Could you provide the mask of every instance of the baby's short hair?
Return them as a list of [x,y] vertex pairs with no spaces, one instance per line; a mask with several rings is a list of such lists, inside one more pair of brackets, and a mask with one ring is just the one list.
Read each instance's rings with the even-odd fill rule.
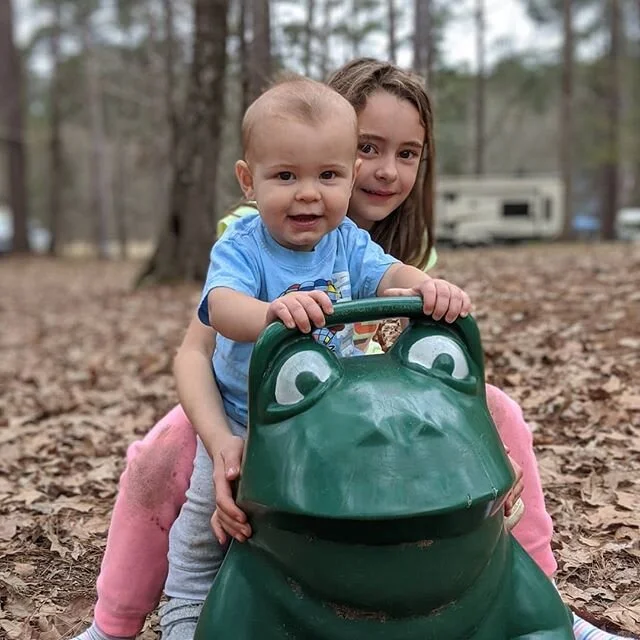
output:
[[348,118],[353,122],[354,136],[354,150],[357,139],[357,116],[352,105],[336,91],[324,84],[296,74],[289,73],[278,76],[274,84],[261,95],[248,108],[242,121],[242,140],[244,156],[249,158],[251,150],[251,139],[257,127],[265,125],[269,118],[293,119],[306,124],[317,124],[331,118]]

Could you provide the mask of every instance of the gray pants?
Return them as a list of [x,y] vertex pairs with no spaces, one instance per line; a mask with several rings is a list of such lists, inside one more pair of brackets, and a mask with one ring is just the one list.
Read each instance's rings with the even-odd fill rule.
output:
[[[181,602],[169,602],[161,612],[161,625],[163,629],[163,640],[192,640],[195,627],[193,606],[183,606],[182,603],[196,604],[204,601],[223,560],[227,549],[219,544],[212,531],[210,522],[215,506],[215,500],[213,478],[213,464],[203,444],[198,437],[194,468],[190,485],[186,495],[186,500],[177,519],[171,529],[169,537],[169,569],[165,590],[166,596]],[[228,418],[229,425],[235,436],[246,437],[246,427]]]

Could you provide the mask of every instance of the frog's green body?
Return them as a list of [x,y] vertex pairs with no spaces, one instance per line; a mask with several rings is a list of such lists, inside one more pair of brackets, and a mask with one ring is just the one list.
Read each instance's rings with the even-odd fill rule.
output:
[[249,543],[232,545],[205,605],[196,633],[196,640],[441,640],[574,639],[570,618],[552,584],[504,528],[503,503],[514,477],[486,405],[482,351],[476,326],[470,317],[450,326],[421,318],[419,299],[388,299],[338,305],[332,320],[341,322],[402,315],[417,318],[385,355],[340,359],[310,339],[275,325],[266,330],[253,351],[249,385],[250,426],[238,502],[249,515],[254,533]]

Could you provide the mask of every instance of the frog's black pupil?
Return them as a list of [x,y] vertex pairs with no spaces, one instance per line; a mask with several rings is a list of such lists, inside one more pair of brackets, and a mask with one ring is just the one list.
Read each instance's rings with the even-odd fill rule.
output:
[[307,396],[320,382],[319,378],[313,373],[309,371],[305,371],[298,374],[295,380],[295,385],[298,390],[303,396]]
[[440,353],[435,359],[432,366],[433,368],[444,372],[449,375],[451,375],[455,368],[455,362],[452,356],[448,353]]

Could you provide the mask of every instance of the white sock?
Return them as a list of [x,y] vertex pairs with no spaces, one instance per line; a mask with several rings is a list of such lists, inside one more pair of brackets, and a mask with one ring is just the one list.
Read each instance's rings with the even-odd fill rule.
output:
[[135,640],[135,637],[112,636],[101,631],[94,621],[88,629],[70,640]]
[[622,636],[618,636],[599,629],[577,615],[578,614],[573,613],[573,625],[574,635],[576,640],[614,640],[623,638]]

